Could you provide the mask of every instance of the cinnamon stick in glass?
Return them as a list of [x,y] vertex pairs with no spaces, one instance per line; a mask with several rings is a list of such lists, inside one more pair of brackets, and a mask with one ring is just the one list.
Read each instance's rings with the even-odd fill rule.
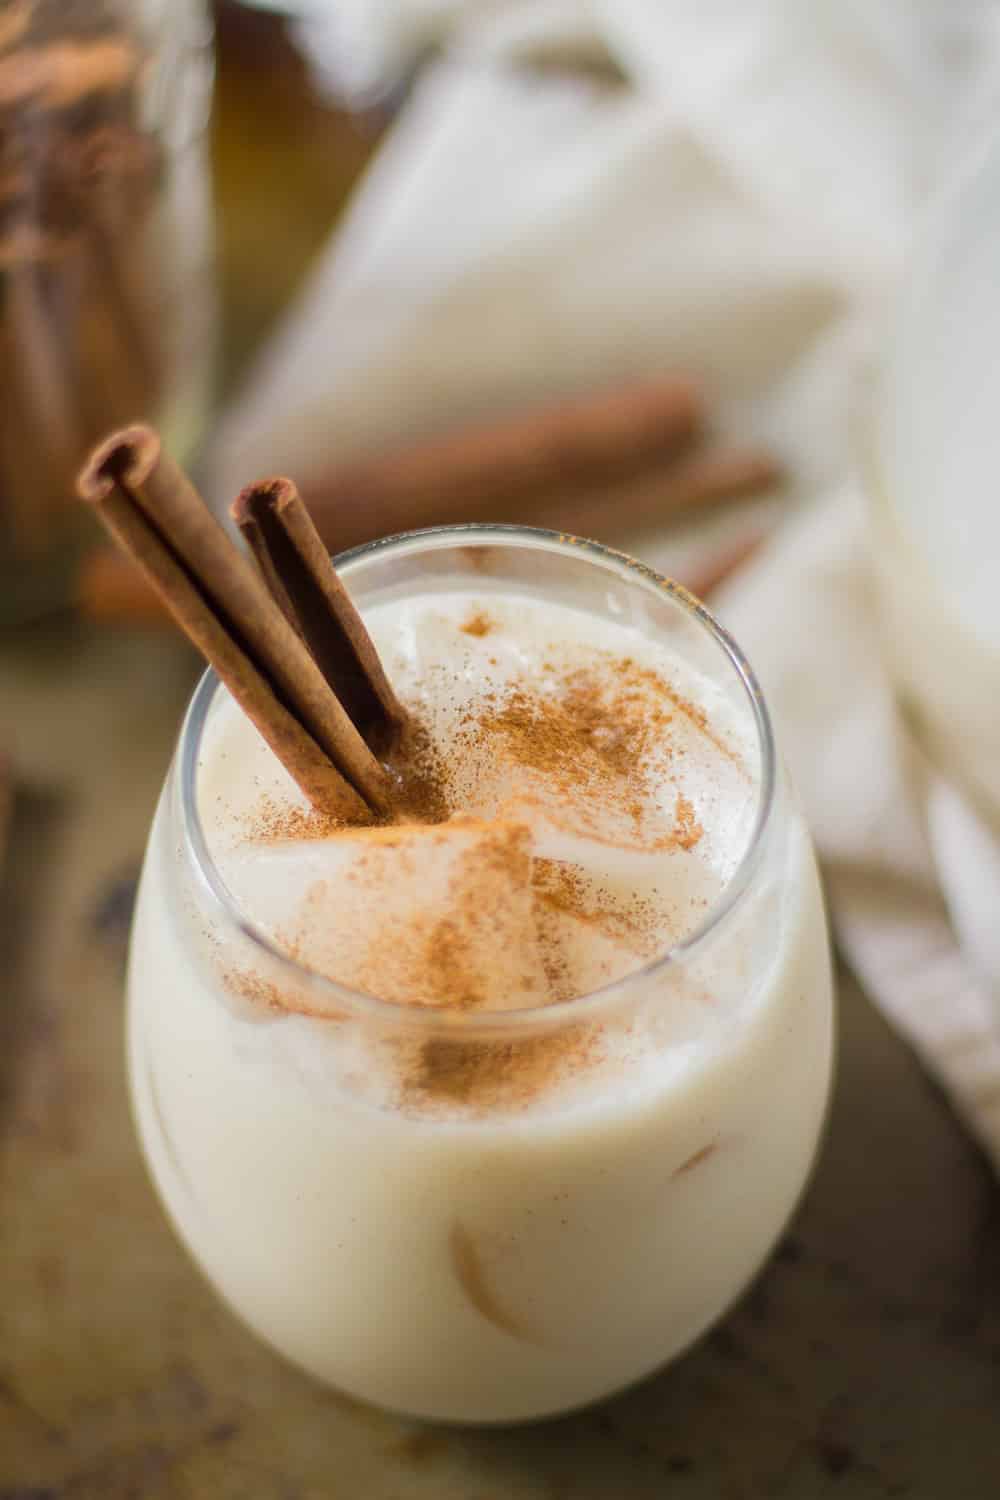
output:
[[314,805],[353,821],[390,809],[390,781],[249,561],[234,546],[150,428],[138,424],[113,435],[96,449],[78,478],[79,493],[139,565],[167,608],[211,664]]
[[258,564],[270,592],[305,643],[324,676],[366,742],[384,755],[399,736],[407,717],[386,676],[370,636],[339,577],[292,480],[278,477],[243,489],[230,511]]

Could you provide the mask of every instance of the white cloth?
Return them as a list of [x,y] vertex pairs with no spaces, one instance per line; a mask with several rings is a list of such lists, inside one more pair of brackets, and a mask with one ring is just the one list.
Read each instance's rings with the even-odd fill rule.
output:
[[[994,998],[968,955],[991,940],[982,900],[970,906],[959,875],[975,840],[982,875],[996,848],[904,738],[880,657],[859,502],[844,485],[851,407],[859,369],[877,341],[920,205],[954,142],[991,93],[1000,11],[981,0],[816,0],[469,0],[312,0],[308,34],[321,75],[360,98],[391,87],[429,43],[444,50],[422,73],[303,295],[222,429],[209,466],[209,486],[221,500],[264,471],[307,472],[333,457],[529,400],[666,367],[702,376],[726,431],[768,441],[788,459],[807,494],[837,493],[791,524],[769,556],[723,602],[723,613],[758,665],[825,864],[837,931],[872,995],[949,1089],[965,1119],[1000,1164],[1000,1023]],[[674,536],[645,538],[643,554],[657,566],[675,562]]]
[[927,762],[903,724],[879,647],[878,607],[863,506],[855,487],[846,485],[786,527],[754,572],[725,591],[715,605],[755,666],[822,858],[825,881],[839,942],[869,993],[949,1092],[958,1112],[1000,1168],[1000,967],[996,915],[1000,908],[1000,843],[974,815],[957,788]]
[[[840,468],[854,369],[870,346],[935,154],[950,122],[956,72],[967,92],[984,48],[962,67],[956,39],[938,56],[908,14],[913,0],[858,6],[859,17],[846,21],[843,0],[818,1],[803,20],[799,0],[608,0],[450,5],[386,0],[370,9],[346,2],[331,14],[360,19],[379,37],[378,18],[451,15],[451,48],[422,75],[335,238],[223,439],[220,483],[292,462],[304,473],[316,458],[516,404],[545,391],[581,388],[664,365],[702,375],[730,431],[751,430],[780,447],[810,488]],[[594,57],[598,43],[624,83],[530,68],[531,57]]]

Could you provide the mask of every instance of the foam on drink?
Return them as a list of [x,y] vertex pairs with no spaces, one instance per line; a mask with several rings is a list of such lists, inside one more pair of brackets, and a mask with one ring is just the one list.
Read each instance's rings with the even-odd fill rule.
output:
[[664,952],[698,926],[738,863],[750,834],[756,799],[752,749],[727,719],[722,696],[629,625],[603,625],[598,646],[592,620],[577,609],[508,594],[482,601],[461,593],[413,597],[372,609],[366,621],[396,689],[421,731],[418,749],[402,772],[403,827],[343,830],[310,810],[298,788],[231,704],[220,703],[205,739],[200,796],[211,848],[239,905],[299,963],[342,984],[391,1001],[472,1010],[512,1010],[572,998],[617,980]]

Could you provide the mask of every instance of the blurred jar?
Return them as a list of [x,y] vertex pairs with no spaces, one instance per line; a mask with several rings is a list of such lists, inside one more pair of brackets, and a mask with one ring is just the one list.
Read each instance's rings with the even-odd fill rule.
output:
[[210,262],[210,214],[204,144],[211,95],[211,31],[204,0],[0,0],[0,357],[4,374],[0,418],[0,625],[31,618],[65,602],[86,520],[74,498],[74,475],[88,448],[110,428],[139,418],[155,421],[178,457],[190,459],[207,413],[212,381],[213,319]]
[[1000,832],[1000,352],[1000,135],[978,146],[934,206],[917,244],[898,305],[894,335],[881,373],[865,455],[875,558],[890,669],[917,736],[934,762]]

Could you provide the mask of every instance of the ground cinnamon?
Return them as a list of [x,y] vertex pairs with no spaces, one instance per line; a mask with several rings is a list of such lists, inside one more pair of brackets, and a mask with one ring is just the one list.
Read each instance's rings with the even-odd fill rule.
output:
[[[694,803],[676,790],[664,796],[664,756],[698,753],[691,736],[702,736],[715,764],[733,754],[700,709],[681,694],[670,678],[631,658],[589,647],[587,667],[561,665],[558,653],[537,665],[538,678],[506,682],[476,697],[446,747],[429,744],[436,802],[410,805],[407,822],[347,835],[317,814],[262,804],[244,833],[251,844],[333,838],[341,847],[275,936],[289,957],[338,983],[391,1003],[444,1012],[445,1024],[431,1036],[388,1025],[390,1039],[373,1032],[372,1069],[391,1086],[402,1109],[481,1112],[522,1108],[566,1082],[580,1083],[630,1044],[628,1030],[614,1023],[568,1022],[548,1008],[624,978],[665,951],[706,896],[697,884],[685,908],[657,885],[660,850],[676,861],[693,856],[704,835]],[[293,983],[283,998],[276,984],[247,977],[232,987],[271,1015],[284,1009],[331,1019],[324,1003]],[[454,621],[463,656],[489,658],[500,619],[480,607]],[[512,1036],[507,1024],[489,1032],[490,1013],[527,1012],[524,1034]],[[605,865],[602,840],[624,856]],[[461,816],[470,805],[487,809],[478,819]],[[427,734],[413,706],[409,724]],[[537,816],[538,840],[527,828]]]
[[477,610],[460,627],[463,633],[474,637],[481,638],[490,634],[496,626],[485,611]]
[[679,798],[672,825],[653,834],[644,829],[650,803],[647,764],[650,752],[669,738],[671,721],[678,711],[693,717],[699,711],[674,692],[656,673],[627,658],[606,657],[592,670],[574,670],[562,676],[552,673],[545,694],[517,685],[458,729],[457,746],[464,757],[479,761],[485,756],[510,763],[522,788],[511,806],[528,810],[544,787],[544,807],[552,817],[559,806],[600,840],[599,825],[610,817],[632,822],[636,844],[652,848],[693,848],[702,834],[689,805]]
[[523,1107],[561,1081],[579,1076],[583,1069],[598,1066],[604,1054],[602,1026],[577,1023],[543,1029],[511,1040],[482,1040],[454,1035],[437,1037],[419,1044],[414,1058],[404,1072],[403,1103],[420,1106],[430,1102],[474,1108],[478,1112]]
[[[496,1008],[496,975],[484,972],[484,954],[503,954],[502,1008],[566,1001],[594,983],[582,977],[575,950],[598,937],[615,964],[607,979],[621,977],[660,952],[671,919],[652,895],[629,894],[566,860],[531,856],[527,829],[512,822],[455,818],[462,805],[445,768],[439,788],[449,820],[425,831],[406,825],[368,832],[349,842],[354,852],[333,886],[319,885],[310,892],[304,926],[281,934],[285,950],[342,983],[392,1001],[444,1009],[453,1016]],[[604,817],[631,816],[632,802],[652,803],[647,754],[668,740],[674,718],[686,706],[667,682],[626,658],[609,657],[596,671],[549,672],[544,692],[516,684],[472,716],[449,751],[458,772],[467,756],[509,763],[514,806],[524,809],[527,799],[515,790],[526,774],[543,777],[546,818],[560,801],[576,816],[587,799],[599,803]],[[552,1028],[513,1042],[455,1034],[401,1047],[403,1099],[491,1108],[526,1102],[539,1090],[602,1057],[601,1031],[589,1025]],[[329,829],[318,815],[280,812],[265,802],[246,833],[252,842],[327,837]],[[703,836],[693,805],[678,795],[672,823],[651,833],[636,819],[640,846],[691,852]],[[400,881],[414,882],[399,914],[384,908],[377,928],[364,943],[327,922],[334,909],[341,923],[346,901],[373,910]],[[447,901],[425,899],[434,848],[455,853]],[[491,929],[494,912],[506,926]]]

